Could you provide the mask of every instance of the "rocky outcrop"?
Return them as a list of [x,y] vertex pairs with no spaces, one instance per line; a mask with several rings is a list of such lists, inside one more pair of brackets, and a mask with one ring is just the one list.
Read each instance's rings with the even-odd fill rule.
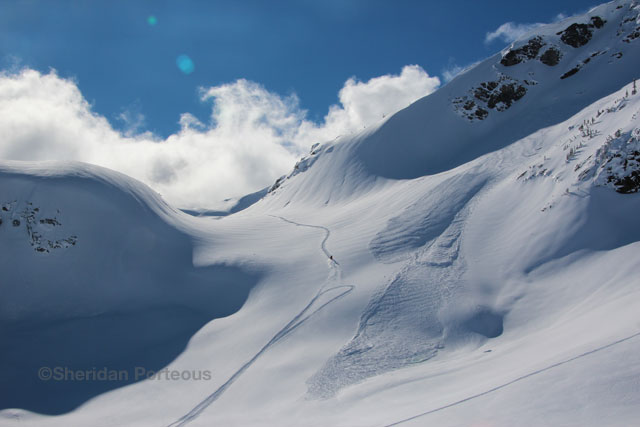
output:
[[513,103],[526,95],[527,91],[525,85],[529,84],[534,86],[535,82],[521,82],[502,75],[498,80],[494,81],[483,82],[477,87],[471,89],[470,96],[458,97],[452,100],[455,109],[463,116],[471,121],[487,119],[490,110],[494,110],[500,112],[504,111],[511,107]]
[[68,248],[77,244],[78,237],[74,235],[60,238],[59,233],[55,229],[61,228],[62,225],[56,217],[44,217],[38,207],[34,207],[32,202],[20,203],[17,200],[2,204],[0,218],[0,227],[3,222],[1,216],[7,216],[12,226],[18,228],[24,227],[28,241],[35,251],[39,253],[49,253],[51,250],[58,249]]
[[288,175],[284,175],[277,179],[267,192],[266,194],[273,193],[287,180],[295,176],[300,173],[306,172],[316,161],[320,152],[331,153],[333,150],[333,146],[329,147],[325,150],[319,143],[315,143],[311,148],[309,155],[303,157],[295,164],[292,172]]
[[591,59],[604,53],[606,53],[602,51],[598,51],[593,53],[588,57],[586,58],[581,62],[574,67],[563,74],[560,78],[561,79],[565,79],[571,76],[576,74],[580,69],[591,61]]
[[565,29],[561,34],[561,41],[570,46],[577,48],[587,44],[591,40],[592,36],[592,32],[587,24],[580,24],[574,23]]
[[599,29],[603,27],[606,21],[598,16],[591,17],[590,24],[585,24],[573,23],[564,30],[556,34],[561,35],[561,41],[566,44],[575,48],[577,48],[586,45],[591,39],[593,35],[593,29]]
[[561,79],[565,79],[571,76],[576,74],[580,69],[578,66],[576,66],[563,74],[560,78]]
[[549,66],[553,66],[557,65],[560,61],[562,55],[560,51],[554,47],[551,47],[544,52],[539,58],[542,63]]
[[474,90],[474,95],[476,99],[486,102],[487,107],[490,109],[495,109],[499,111],[503,111],[511,107],[514,101],[521,99],[525,95],[527,91],[525,87],[514,82],[502,83],[498,81],[482,82],[480,86]]
[[600,180],[600,184],[612,186],[617,192],[625,194],[636,193],[640,190],[640,128],[637,128],[629,134],[624,134],[618,133],[609,137],[604,146],[600,148],[596,154],[596,164],[602,170]]
[[640,38],[640,26],[638,26],[635,30],[631,31],[623,40],[624,42],[629,43],[633,40]]
[[500,64],[506,67],[510,67],[530,60],[537,59],[544,64],[550,66],[556,66],[560,61],[562,54],[556,47],[552,46],[547,49],[540,55],[541,50],[547,45],[541,36],[536,36],[528,41],[525,45],[515,49],[510,49],[501,59]]
[[536,58],[540,50],[544,45],[542,38],[538,36],[531,39],[524,45],[519,48],[510,50],[504,55],[500,62],[503,66],[512,66],[520,63],[526,60]]

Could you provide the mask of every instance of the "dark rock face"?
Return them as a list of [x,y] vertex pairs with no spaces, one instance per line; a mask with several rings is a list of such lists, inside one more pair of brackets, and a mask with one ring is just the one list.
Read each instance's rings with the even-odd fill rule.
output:
[[640,151],[633,151],[624,158],[624,169],[626,173],[625,175],[621,176],[612,175],[608,176],[608,181],[613,183],[616,191],[623,194],[637,193],[640,189],[640,168],[637,166],[640,165]]
[[[318,155],[322,150],[319,143],[315,143],[311,148],[310,154],[301,158],[294,166],[293,171],[288,175],[284,175],[277,179],[273,185],[266,191],[266,194],[274,193],[277,189],[281,187],[284,182],[300,173],[306,172],[317,160],[319,158]],[[328,149],[324,150],[325,153],[329,153],[333,151],[333,147],[329,147]]]
[[636,193],[640,190],[640,172],[634,170],[631,174],[620,179],[617,179],[613,182],[617,192],[625,194]]
[[481,120],[485,119],[488,115],[488,111],[485,110],[479,107],[475,112],[476,117],[480,120]]
[[485,82],[481,83],[480,87],[479,87],[474,90],[474,94],[475,98],[483,101],[488,102],[492,92],[497,88],[499,83],[496,81]]
[[[50,235],[50,231],[56,227],[60,227],[63,225],[54,217],[41,217],[41,213],[39,207],[34,207],[31,202],[27,202],[18,209],[17,201],[2,204],[2,212],[13,212],[14,218],[10,220],[13,227],[18,227],[25,226],[29,242],[36,252],[49,254],[50,250],[68,248],[77,244],[78,237],[74,235],[60,239],[56,236]],[[0,217],[0,225],[3,221]]]
[[640,27],[637,27],[636,29],[628,34],[623,41],[627,43],[640,37]]
[[532,59],[536,58],[540,50],[544,45],[541,37],[535,37],[530,39],[527,44],[517,49],[509,50],[502,59],[500,63],[505,66],[512,66],[520,63],[528,59]]
[[460,97],[453,100],[453,103],[456,109],[462,113],[462,115],[471,121],[478,120],[484,120],[488,115],[488,111],[483,108],[477,104],[474,100],[469,99],[465,96],[466,97]]
[[512,106],[513,102],[518,100],[525,96],[527,89],[522,85],[520,81],[509,78],[505,76],[501,76],[499,80],[483,82],[479,86],[472,89],[469,96],[464,96],[458,97],[452,100],[454,107],[459,113],[470,121],[483,120],[488,117],[490,108],[500,112],[507,110]]
[[598,16],[592,16],[589,24],[582,24],[574,23],[572,24],[564,30],[557,34],[561,36],[561,40],[566,44],[575,48],[577,48],[586,45],[591,40],[593,33],[593,29],[600,29],[607,22]]
[[584,66],[590,62],[591,62],[592,58],[596,57],[605,53],[605,51],[599,51],[592,53],[589,57],[585,58],[582,62],[578,64],[573,68],[568,71],[559,78],[563,79],[567,78],[575,74]]
[[598,16],[593,16],[595,17],[591,17],[591,25],[597,29],[599,29],[603,27],[605,23],[605,21],[601,18]]
[[274,192],[280,187],[287,177],[285,176],[287,175],[282,175],[284,176],[279,177],[271,187],[269,188],[268,193],[270,193]]
[[500,62],[503,66],[508,67],[513,66],[532,59],[539,59],[544,64],[550,66],[554,66],[558,64],[562,56],[560,50],[553,46],[548,48],[543,54],[539,56],[539,53],[546,44],[541,37],[537,36],[529,40],[527,44],[517,49],[509,50],[503,57]]
[[476,88],[473,95],[478,99],[486,102],[488,108],[493,109],[495,108],[499,111],[503,111],[511,107],[512,103],[520,99],[525,95],[527,91],[525,87],[521,85],[516,85],[516,83],[508,83],[500,85],[499,82],[492,81],[488,82],[483,82],[480,87]]
[[571,76],[572,76],[578,72],[580,68],[578,67],[574,67],[565,73],[559,78],[564,79],[565,79]]
[[540,60],[543,64],[550,66],[554,66],[558,64],[561,58],[561,52],[557,49],[552,47],[548,49],[541,55]]
[[573,23],[562,32],[561,40],[566,44],[575,48],[577,48],[587,44],[592,37],[592,32],[587,24],[581,24]]

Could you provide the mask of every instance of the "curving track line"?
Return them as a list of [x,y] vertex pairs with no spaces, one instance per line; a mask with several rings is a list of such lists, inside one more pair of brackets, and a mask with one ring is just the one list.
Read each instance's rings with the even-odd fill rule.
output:
[[[288,335],[314,315],[328,305],[351,292],[356,287],[352,285],[340,285],[326,288],[326,285],[331,282],[332,275],[330,274],[328,280],[302,310],[295,316],[280,330],[249,360],[244,364],[224,383],[208,396],[199,403],[189,412],[174,422],[169,425],[169,427],[183,426],[196,419],[201,413],[221,396],[253,363],[271,347],[283,338]],[[312,228],[321,229],[326,233],[321,243],[321,249],[328,258],[330,254],[326,247],[326,243],[331,233],[328,228],[321,226],[303,224],[294,222],[283,217],[278,217],[271,215],[293,225]],[[338,292],[312,310],[313,306],[326,294],[336,293],[334,290]],[[338,263],[334,261],[330,266],[331,270],[336,269],[340,277],[341,269]]]
[[295,222],[291,220],[285,218],[281,216],[269,215],[269,216],[280,219],[285,222],[301,227],[304,227],[320,229],[325,232],[325,236],[321,243],[321,248],[327,257],[330,257],[331,255],[326,247],[326,243],[330,236],[331,232],[327,227],[315,225],[304,224]]
[[468,397],[458,401],[430,410],[384,426],[385,427],[389,427],[394,426],[417,419],[424,416],[450,408],[497,391],[515,383],[544,372],[571,362],[584,357],[609,348],[621,343],[640,336],[640,332],[634,334],[600,347],[594,349],[573,357],[538,370],[534,371],[508,382],[485,391]]

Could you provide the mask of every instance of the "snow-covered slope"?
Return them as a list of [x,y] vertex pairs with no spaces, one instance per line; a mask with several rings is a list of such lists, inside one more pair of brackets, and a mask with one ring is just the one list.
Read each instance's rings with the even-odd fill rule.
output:
[[4,163],[0,170],[0,242],[3,254],[0,261],[2,299],[0,303],[1,340],[3,344],[0,360],[5,369],[0,372],[2,405],[50,413],[66,412],[98,393],[132,381],[93,382],[39,381],[37,368],[53,364],[75,370],[104,366],[117,370],[141,365],[157,370],[177,356],[195,331],[214,318],[226,316],[238,310],[257,281],[258,275],[230,265],[194,266],[191,257],[193,234],[178,212],[168,206],[151,190],[127,177],[101,168],[81,164],[37,163]]
[[[563,21],[538,28],[501,52],[480,63],[431,95],[421,99],[362,135],[343,137],[340,144],[314,148],[320,167],[314,167],[315,178],[306,180],[305,184],[314,195],[320,193],[316,200],[323,203],[332,196],[359,194],[363,174],[396,179],[408,179],[450,170],[480,156],[504,147],[542,128],[564,121],[579,111],[637,78],[640,61],[638,50],[640,27],[638,7],[632,2],[612,2],[595,8],[583,16],[568,18]],[[348,190],[338,189],[324,183],[336,181],[336,175],[346,180]],[[574,24],[585,28],[579,44],[565,34],[574,35]],[[557,52],[557,62],[544,59],[549,51]],[[327,154],[334,149],[347,152],[340,156]],[[575,74],[565,77],[568,71],[579,69]],[[517,59],[508,60],[514,52]],[[337,163],[335,157],[342,157]]]
[[[261,200],[227,217],[191,216],[168,207],[153,191],[121,175],[87,165],[2,163],[0,181],[2,266],[0,272],[2,339],[2,425],[396,425],[631,425],[640,415],[640,319],[640,228],[636,219],[640,208],[640,96],[633,80],[640,76],[640,4],[620,0],[596,8],[585,15],[543,27],[372,129],[316,147]],[[106,368],[129,372],[128,381],[40,381],[36,372],[41,367]],[[179,374],[134,379],[136,368]]]

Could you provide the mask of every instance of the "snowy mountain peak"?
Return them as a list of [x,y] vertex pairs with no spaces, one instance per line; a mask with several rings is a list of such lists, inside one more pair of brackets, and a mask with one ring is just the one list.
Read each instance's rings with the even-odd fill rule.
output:
[[[318,192],[314,183],[319,180],[332,181],[338,175],[342,186],[364,185],[363,176],[368,176],[371,183],[378,178],[407,179],[444,172],[506,146],[540,129],[568,119],[576,112],[638,78],[640,66],[640,5],[633,1],[617,1],[596,7],[586,14],[537,28],[501,52],[478,64],[432,94],[416,102],[378,125],[356,136],[343,138],[325,145],[337,148],[334,154],[320,152],[318,161],[312,156],[303,162],[304,171],[315,161],[318,176],[304,181],[310,186],[301,193]],[[318,201],[326,202],[339,197],[340,189],[321,190]],[[297,175],[299,170],[294,170],[287,178]],[[304,194],[297,194],[297,198],[305,198]]]

